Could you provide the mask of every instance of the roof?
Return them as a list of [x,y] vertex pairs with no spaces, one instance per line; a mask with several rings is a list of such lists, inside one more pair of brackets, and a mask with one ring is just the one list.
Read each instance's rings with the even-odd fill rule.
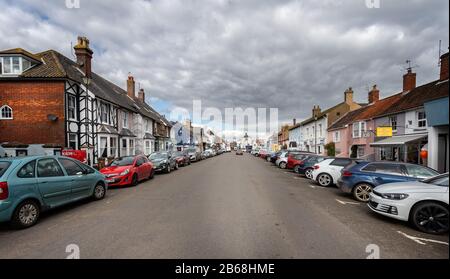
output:
[[448,79],[444,81],[438,80],[425,84],[414,89],[402,95],[402,97],[400,101],[392,105],[386,109],[381,113],[377,113],[376,117],[379,116],[393,114],[400,112],[417,108],[423,106],[426,102],[445,97],[449,96],[449,83]]
[[[320,119],[326,116],[327,116],[328,113],[340,106],[346,103],[344,102],[342,102],[318,114],[317,119]],[[312,118],[309,118],[300,123],[302,126],[315,121],[315,117],[310,117]]]
[[[25,50],[18,48],[9,50],[1,51],[0,54],[21,54],[42,62],[34,67],[24,72],[19,78],[29,79],[34,78],[42,78],[46,79],[61,78],[66,78],[74,81],[83,84],[84,73],[80,69],[77,63],[58,52],[54,50],[49,50],[36,54],[32,54]],[[99,98],[113,103],[133,112],[138,112],[147,117],[167,125],[171,126],[168,120],[154,110],[151,106],[137,98],[132,98],[127,95],[127,91],[104,78],[92,71],[92,80],[89,86],[89,90]]]
[[1,51],[0,50],[0,55],[10,55],[19,54],[27,57],[39,62],[41,61],[39,57],[39,56],[33,54],[21,48],[15,48],[7,50]]

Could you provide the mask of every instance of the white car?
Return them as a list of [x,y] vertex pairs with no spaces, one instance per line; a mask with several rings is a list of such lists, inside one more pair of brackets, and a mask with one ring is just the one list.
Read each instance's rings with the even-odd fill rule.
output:
[[312,180],[317,182],[320,186],[327,187],[336,183],[341,176],[341,170],[355,163],[355,159],[343,158],[335,158],[331,159],[327,159],[315,165],[312,173]]
[[282,152],[276,161],[275,164],[279,167],[283,169],[285,169],[287,165],[288,156],[288,152],[286,151],[287,152]]
[[435,234],[442,234],[448,232],[449,228],[449,175],[448,173],[421,181],[413,182],[392,183],[379,186],[371,193],[368,206],[373,211],[385,216],[404,221],[409,221],[419,230],[426,233]]

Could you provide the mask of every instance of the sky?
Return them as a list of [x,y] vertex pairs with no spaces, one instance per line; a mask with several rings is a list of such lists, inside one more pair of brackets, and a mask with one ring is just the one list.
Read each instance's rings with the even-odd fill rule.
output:
[[201,100],[203,107],[230,108],[278,108],[279,123],[292,122],[293,117],[300,120],[310,117],[312,107],[316,104],[325,109],[343,101],[344,91],[353,86],[356,101],[367,102],[367,89],[376,83],[381,91],[381,98],[400,92],[407,59],[412,61],[419,85],[439,78],[438,43],[441,39],[443,51],[447,53],[449,44],[449,0],[380,0],[379,8],[369,8],[365,0],[313,0],[301,1],[267,0],[151,0],[108,1],[104,0],[79,0],[79,5],[69,9],[65,0],[0,0],[0,50],[21,47],[33,52],[53,49],[73,58],[72,47],[79,35],[88,36],[94,51],[93,70],[125,89],[127,74],[132,73],[139,85],[146,90],[148,101],[164,115],[177,107],[192,109],[193,100]]

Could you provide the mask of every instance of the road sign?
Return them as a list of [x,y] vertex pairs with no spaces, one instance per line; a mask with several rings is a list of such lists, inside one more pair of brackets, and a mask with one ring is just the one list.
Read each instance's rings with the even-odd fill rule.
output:
[[392,127],[388,126],[384,127],[377,127],[376,134],[377,137],[392,137],[393,135],[393,131]]

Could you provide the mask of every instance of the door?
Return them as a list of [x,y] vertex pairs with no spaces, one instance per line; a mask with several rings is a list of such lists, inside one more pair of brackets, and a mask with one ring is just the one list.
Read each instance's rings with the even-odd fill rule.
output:
[[38,160],[37,167],[37,180],[38,188],[44,202],[47,206],[54,207],[65,204],[71,200],[71,196],[72,178],[65,175],[60,165],[55,159],[51,158],[46,158]]
[[81,166],[74,161],[70,159],[62,158],[57,159],[63,167],[67,175],[71,178],[72,186],[71,190],[72,194],[71,193],[72,198],[77,199],[86,197],[91,195],[91,189],[93,189],[95,181],[92,180],[92,175],[90,175],[85,171],[81,167]]

